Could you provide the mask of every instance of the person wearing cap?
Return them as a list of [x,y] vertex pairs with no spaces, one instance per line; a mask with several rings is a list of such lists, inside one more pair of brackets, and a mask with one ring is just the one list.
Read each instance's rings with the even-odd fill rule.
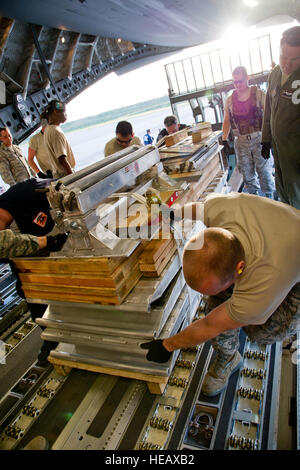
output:
[[275,187],[272,172],[272,167],[271,162],[263,158],[261,154],[261,132],[263,115],[265,103],[265,94],[262,90],[255,86],[249,86],[248,82],[249,78],[246,68],[242,66],[237,66],[232,73],[233,83],[235,88],[232,94],[226,99],[225,106],[224,120],[222,128],[223,135],[222,140],[224,147],[225,153],[229,153],[228,135],[231,127],[234,138],[234,146],[237,163],[237,167],[243,178],[246,192],[253,194],[259,194],[260,189],[264,193],[266,197],[273,198]]
[[19,146],[13,144],[13,139],[9,129],[6,127],[0,127],[0,174],[4,182],[10,186],[12,186],[17,183],[24,181],[31,178],[35,176],[35,174],[29,166]]
[[187,125],[178,123],[178,121],[175,115],[169,115],[171,116],[167,116],[164,120],[164,124],[165,128],[160,131],[157,137],[156,142],[160,140],[164,137],[177,132],[187,127]]
[[[47,121],[42,113],[41,116],[41,130],[30,138],[28,148],[28,163],[31,168],[39,178],[51,178],[53,177],[51,169],[51,165],[48,156],[44,141],[44,132],[47,125]],[[34,161],[35,157],[37,161],[37,165]]]
[[147,128],[146,133],[143,138],[144,144],[145,145],[150,145],[152,144],[154,139],[151,135],[150,132],[151,132],[149,128],[148,130]]
[[61,178],[72,173],[75,166],[75,160],[72,149],[65,135],[60,127],[67,119],[65,104],[57,100],[52,100],[44,110],[43,115],[47,120],[48,124],[45,129],[44,134],[44,141],[51,167],[52,172],[55,179]]
[[117,125],[115,130],[116,136],[106,143],[104,150],[104,156],[107,157],[128,147],[133,145],[137,145],[141,146],[142,144],[138,136],[134,136],[133,129],[131,123],[124,121],[120,121]]
[[274,156],[275,176],[275,184],[277,192],[281,201],[300,209],[300,26],[295,26],[283,32],[280,44],[280,51],[279,64],[271,71],[268,81],[268,86],[262,132],[262,146],[261,151],[264,158],[269,160],[271,148]]

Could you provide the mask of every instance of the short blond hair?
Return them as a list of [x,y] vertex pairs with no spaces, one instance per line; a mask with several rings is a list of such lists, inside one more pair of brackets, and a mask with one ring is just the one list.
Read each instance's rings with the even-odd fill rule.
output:
[[186,244],[183,255],[184,274],[188,283],[189,280],[197,278],[201,279],[209,274],[214,274],[223,284],[233,277],[237,265],[240,261],[245,260],[245,255],[244,250],[240,242],[235,235],[231,232],[222,228],[213,227],[205,229],[203,233],[199,233],[195,238],[199,238],[203,237],[202,247],[198,249],[189,249],[196,240],[192,239]]

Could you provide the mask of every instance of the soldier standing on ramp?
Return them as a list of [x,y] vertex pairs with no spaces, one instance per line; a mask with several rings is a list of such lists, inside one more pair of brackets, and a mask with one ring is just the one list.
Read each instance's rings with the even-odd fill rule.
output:
[[[261,133],[265,96],[263,91],[254,86],[248,86],[248,74],[244,67],[240,66],[235,68],[232,75],[235,88],[231,96],[228,97],[225,104],[225,112],[223,126],[223,144],[225,147],[225,152],[228,145],[227,139],[231,127],[234,135],[234,145],[237,161],[237,165],[238,169],[242,175],[246,191],[251,194],[258,194],[259,188],[263,191],[266,197],[273,198],[274,188],[275,190],[272,172],[272,167],[270,161],[263,158],[261,154]],[[256,173],[258,175],[260,187],[258,183]]]

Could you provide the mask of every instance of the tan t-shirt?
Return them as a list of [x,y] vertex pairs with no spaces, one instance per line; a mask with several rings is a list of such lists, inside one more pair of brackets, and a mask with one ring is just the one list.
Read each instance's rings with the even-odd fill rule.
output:
[[44,135],[41,131],[31,137],[29,141],[29,148],[34,149],[35,153],[39,166],[43,172],[46,172],[47,170],[51,170],[51,165],[47,152],[44,141]]
[[246,266],[242,274],[234,286],[233,295],[226,302],[226,307],[228,314],[233,320],[246,324],[264,324],[282,302],[294,285],[300,282],[300,211],[289,205],[261,197],[245,194],[233,193],[228,195],[214,195],[206,199],[204,203],[204,222],[207,227],[222,227],[235,234],[243,246],[245,253]]
[[[107,142],[105,146],[104,152],[104,156],[107,157],[111,155],[124,149],[118,142],[116,138],[114,136],[114,138]],[[134,136],[130,143],[130,146],[135,145],[142,145],[141,141],[139,138],[139,137]]]
[[63,132],[60,127],[52,124],[46,127],[44,134],[44,140],[47,151],[48,157],[49,157],[54,178],[60,178],[66,175],[65,170],[59,162],[58,158],[63,155],[65,155],[72,169],[75,167],[75,159],[71,148]]

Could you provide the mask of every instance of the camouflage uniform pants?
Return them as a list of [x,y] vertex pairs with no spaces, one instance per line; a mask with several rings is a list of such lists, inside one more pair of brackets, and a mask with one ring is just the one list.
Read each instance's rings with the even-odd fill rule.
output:
[[[249,140],[237,136],[234,140],[234,145],[237,161],[238,169],[242,175],[246,190],[251,194],[258,194],[258,190],[261,189],[268,196],[272,195],[275,189],[275,186],[272,174],[272,165],[270,161],[263,158],[261,154],[261,136],[260,134]],[[259,179],[260,189],[258,184],[256,173],[257,173]]]
[[[282,341],[294,335],[300,328],[300,283],[297,283],[291,290],[287,296],[265,323],[260,325],[249,325],[242,328],[251,341],[255,342],[259,345],[271,344],[275,342]],[[240,329],[232,329],[224,332],[211,340],[213,348],[224,356],[230,357],[239,349],[239,335]],[[229,288],[215,296],[209,297],[207,304],[207,313],[231,297],[233,288]]]

